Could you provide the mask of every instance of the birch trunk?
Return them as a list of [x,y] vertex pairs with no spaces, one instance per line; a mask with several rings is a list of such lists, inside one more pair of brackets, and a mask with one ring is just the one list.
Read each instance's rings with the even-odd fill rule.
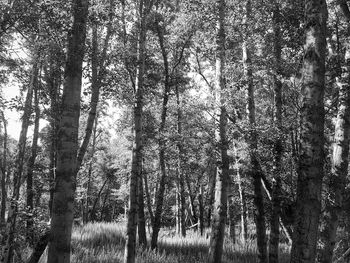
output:
[[318,227],[321,209],[321,191],[323,174],[324,158],[324,103],[323,105],[325,82],[326,23],[327,19],[327,10],[326,1],[322,0],[305,0],[305,12],[306,16],[305,27],[305,40],[303,66],[303,75],[301,119],[300,144],[298,170],[297,199],[293,241],[291,253],[291,263],[307,262],[315,262],[316,252],[316,248],[318,237]]
[[227,120],[225,86],[224,72],[225,68],[225,31],[224,27],[225,21],[225,0],[217,0],[215,3],[217,19],[216,46],[216,64],[215,87],[217,114],[220,116],[219,120],[219,124],[217,128],[216,135],[219,147],[219,151],[221,156],[217,170],[216,180],[215,199],[212,222],[211,235],[209,249],[208,262],[213,263],[220,263],[222,259],[224,237],[225,235],[225,229],[227,214],[228,189],[229,179],[229,159],[227,153],[228,148],[227,129]]
[[[347,36],[345,44],[345,55],[344,59],[345,65],[343,66],[340,80],[338,84],[340,88],[338,100],[338,110],[335,128],[335,132],[333,146],[333,152],[331,164],[331,171],[329,187],[329,194],[325,202],[325,210],[324,215],[325,223],[321,232],[321,241],[322,245],[319,262],[324,263],[332,263],[334,247],[336,243],[336,234],[339,222],[339,217],[343,207],[343,202],[345,191],[349,160],[350,122],[350,43],[350,26],[347,27]],[[350,12],[346,0],[341,8],[348,24],[350,21]]]
[[269,256],[269,263],[278,263],[279,242],[280,230],[279,226],[281,205],[281,166],[283,146],[282,143],[282,82],[280,81],[281,73],[281,40],[280,17],[280,5],[277,1],[274,2],[273,19],[272,19],[274,34],[274,74],[273,78],[274,94],[274,125],[277,135],[274,146],[273,161],[273,172],[274,182],[272,194],[272,210],[270,222]]
[[67,58],[65,70],[65,76],[63,88],[62,106],[61,117],[58,130],[57,157],[57,166],[54,191],[52,205],[51,230],[50,229],[51,237],[48,250],[48,263],[70,263],[70,258],[72,225],[74,214],[74,197],[76,185],[77,153],[78,149],[78,135],[80,111],[81,86],[82,82],[82,64],[84,55],[86,32],[86,25],[88,13],[88,0],[73,0],[73,22],[72,29],[68,37]]

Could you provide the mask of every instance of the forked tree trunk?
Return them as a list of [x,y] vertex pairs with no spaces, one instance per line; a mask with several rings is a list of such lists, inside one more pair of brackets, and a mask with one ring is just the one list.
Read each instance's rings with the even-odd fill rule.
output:
[[272,196],[272,210],[270,222],[269,256],[269,263],[278,263],[279,244],[280,228],[279,228],[281,204],[281,173],[283,144],[282,139],[282,82],[280,81],[281,73],[281,40],[280,17],[280,5],[278,1],[276,1],[272,4],[274,5],[273,16],[272,20],[274,33],[274,74],[273,78],[274,98],[274,126],[277,136],[274,143],[273,162],[273,172],[274,182]]
[[301,120],[301,125],[299,159],[296,212],[291,255],[291,263],[311,263],[315,262],[317,241],[318,237],[318,226],[321,209],[321,191],[323,174],[324,158],[324,106],[323,101],[324,97],[325,79],[326,28],[327,14],[327,8],[325,0],[305,0],[305,12],[306,16],[305,25],[305,40],[303,66],[303,74]]
[[32,101],[34,87],[37,85],[38,73],[38,63],[39,57],[36,53],[33,62],[33,67],[31,75],[31,78],[26,97],[23,116],[22,117],[22,122],[20,135],[18,143],[18,149],[16,158],[15,163],[15,169],[13,177],[13,190],[11,203],[8,212],[5,235],[3,237],[2,257],[0,263],[12,263],[13,253],[13,247],[16,229],[16,224],[18,209],[18,203],[20,195],[20,189],[22,178],[24,163],[24,159],[27,137],[27,133],[30,121]]
[[215,5],[215,11],[217,15],[216,50],[216,63],[215,86],[215,90],[217,109],[217,115],[219,115],[219,124],[216,130],[216,138],[218,142],[221,159],[217,168],[216,182],[215,199],[212,221],[210,244],[209,249],[208,262],[213,263],[220,263],[222,259],[224,238],[225,234],[225,229],[227,214],[228,188],[229,182],[229,160],[227,152],[228,148],[227,129],[227,115],[226,106],[225,83],[224,75],[225,67],[225,31],[224,27],[225,21],[225,0],[216,0]]
[[[134,128],[133,126],[134,139],[132,153],[132,164],[131,175],[129,181],[130,190],[129,199],[129,206],[127,224],[126,241],[124,257],[124,263],[134,263],[136,254],[136,239],[138,215],[139,208],[138,203],[138,193],[142,185],[139,181],[142,180],[142,136],[143,132],[142,130],[143,98],[144,87],[143,86],[144,75],[146,39],[146,25],[147,7],[148,1],[140,0],[138,4],[138,31],[137,54],[137,62],[134,100]],[[143,235],[146,231],[143,229],[138,233],[142,233],[140,242],[146,246],[147,245],[147,241]]]
[[33,217],[32,212],[33,214],[34,205],[33,200],[34,200],[33,177],[33,172],[34,168],[35,160],[37,156],[37,148],[39,135],[39,131],[40,113],[38,92],[39,86],[36,84],[34,92],[35,114],[34,128],[32,145],[31,150],[31,155],[28,161],[27,168],[27,179],[26,177],[27,185],[27,193],[26,191],[27,196],[26,205],[31,215],[28,215],[27,224],[27,236],[28,242],[32,244],[34,236],[33,221]]
[[247,104],[246,106],[249,125],[249,131],[247,139],[250,162],[249,173],[253,183],[254,188],[255,222],[256,226],[257,244],[259,263],[266,263],[268,260],[267,249],[266,232],[263,197],[263,192],[261,180],[261,172],[258,160],[258,135],[256,129],[254,88],[250,46],[249,35],[249,27],[252,23],[251,17],[252,9],[250,0],[247,0],[245,10],[245,33],[243,45],[243,62],[244,74],[246,85],[246,96]]
[[154,222],[152,235],[151,242],[151,248],[153,249],[157,248],[158,236],[161,224],[161,218],[163,207],[164,196],[166,180],[165,150],[166,145],[166,141],[164,135],[167,113],[168,102],[169,98],[170,86],[170,77],[168,57],[164,41],[164,36],[165,30],[164,26],[160,25],[160,21],[158,21],[157,29],[157,33],[163,59],[164,73],[164,88],[162,108],[161,117],[161,121],[159,131],[160,138],[159,141],[159,162],[161,174],[159,183],[159,187],[157,192],[156,205],[156,209],[154,215]]
[[72,29],[68,37],[67,58],[65,70],[65,76],[63,88],[62,106],[61,117],[58,130],[57,157],[57,165],[54,194],[52,205],[51,230],[51,235],[48,252],[48,263],[70,263],[72,225],[74,214],[74,197],[76,185],[77,156],[78,148],[78,133],[79,127],[80,107],[82,76],[82,64],[84,55],[86,32],[86,25],[88,13],[88,0],[72,0],[73,22]]
[[[321,231],[321,241],[322,245],[319,262],[324,263],[332,263],[334,247],[336,243],[336,234],[339,222],[339,217],[343,207],[343,203],[349,160],[350,120],[350,43],[350,26],[348,25],[347,31],[348,29],[345,45],[345,56],[344,61],[345,63],[340,80],[338,84],[340,88],[338,100],[338,110],[335,128],[335,132],[333,146],[333,153],[331,165],[331,172],[329,186],[329,194],[325,200],[324,225]],[[341,6],[342,10],[348,24],[350,21],[350,13],[346,1],[344,1],[345,5]]]

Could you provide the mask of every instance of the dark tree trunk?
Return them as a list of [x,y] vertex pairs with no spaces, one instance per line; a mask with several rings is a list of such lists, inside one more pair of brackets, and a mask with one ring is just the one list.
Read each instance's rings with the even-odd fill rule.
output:
[[246,104],[249,126],[249,132],[247,138],[250,162],[249,173],[252,180],[254,189],[255,219],[257,239],[258,257],[260,263],[265,263],[268,261],[267,248],[265,219],[263,197],[263,191],[261,181],[261,172],[257,154],[258,148],[258,135],[256,130],[255,111],[254,86],[253,81],[253,76],[251,59],[249,37],[249,28],[252,22],[251,17],[252,9],[250,0],[247,0],[245,8],[245,18],[243,23],[245,26],[245,33],[243,45],[243,60],[244,74],[246,85],[246,92],[247,106]]
[[33,138],[31,150],[31,155],[28,161],[27,168],[27,196],[26,205],[31,215],[28,216],[27,223],[27,238],[30,244],[33,242],[34,235],[33,228],[33,216],[32,216],[34,205],[33,200],[34,200],[33,177],[33,172],[34,168],[35,160],[37,156],[37,149],[39,134],[39,129],[40,113],[39,102],[38,91],[39,87],[37,84],[34,88],[35,117],[34,126]]
[[151,242],[151,248],[153,249],[157,248],[158,236],[161,224],[161,218],[163,207],[164,196],[166,179],[165,151],[166,145],[166,140],[164,137],[165,126],[166,122],[168,102],[169,98],[170,86],[170,76],[168,58],[167,52],[164,43],[164,34],[165,28],[160,25],[160,21],[158,21],[157,29],[157,33],[163,59],[164,73],[164,88],[162,108],[161,117],[161,121],[159,131],[160,136],[159,143],[159,162],[161,173],[157,195],[156,204],[156,209],[154,215],[154,222],[152,235]]
[[3,145],[3,149],[1,163],[0,171],[1,179],[1,199],[0,218],[0,226],[4,224],[5,224],[6,203],[7,199],[6,179],[7,169],[7,136],[7,122],[4,115],[3,111],[0,112],[0,117],[3,124],[4,132]]
[[82,66],[84,55],[86,32],[86,25],[88,14],[88,0],[72,0],[73,22],[72,29],[68,37],[67,58],[65,70],[65,78],[63,87],[62,108],[58,132],[57,155],[57,164],[54,194],[52,203],[51,232],[52,237],[49,243],[48,256],[48,263],[70,263],[72,226],[74,214],[74,197],[76,185],[77,156],[78,150],[78,137],[80,110],[81,89],[82,75]]
[[[123,263],[134,263],[136,254],[136,244],[137,224],[141,217],[141,223],[143,223],[144,211],[140,213],[140,209],[144,208],[139,206],[138,193],[140,191],[143,196],[142,181],[142,160],[143,156],[142,147],[143,147],[142,138],[143,97],[144,88],[143,84],[145,65],[146,31],[146,20],[148,13],[148,1],[141,0],[138,4],[138,25],[137,60],[134,101],[134,124],[133,128],[134,138],[132,154],[132,165],[131,174],[129,182],[130,188],[128,217],[127,224],[127,229],[125,250]],[[139,226],[139,232],[141,239],[139,242],[145,246],[147,246],[147,242],[145,234],[145,224]]]
[[303,75],[301,119],[298,177],[296,210],[292,250],[291,251],[291,263],[311,263],[315,262],[317,241],[318,237],[318,227],[321,209],[321,191],[323,174],[324,158],[324,103],[323,105],[325,81],[326,30],[327,12],[326,1],[322,0],[305,0],[305,12],[306,16],[305,25],[305,40],[303,66]]

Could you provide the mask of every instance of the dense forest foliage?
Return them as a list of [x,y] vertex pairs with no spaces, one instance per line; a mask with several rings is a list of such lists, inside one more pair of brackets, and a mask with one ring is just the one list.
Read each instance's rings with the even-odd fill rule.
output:
[[[350,2],[346,0],[214,0],[70,0],[1,0],[0,7],[0,263],[141,262],[205,262],[314,263],[348,262],[350,258],[350,198],[348,170],[350,123]],[[18,138],[13,136],[8,114],[18,113]],[[10,98],[9,94],[17,91],[19,95]]]

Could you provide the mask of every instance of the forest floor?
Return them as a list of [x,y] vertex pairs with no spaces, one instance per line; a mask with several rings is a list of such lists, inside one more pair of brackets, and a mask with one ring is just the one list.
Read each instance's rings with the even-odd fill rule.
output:
[[[111,263],[122,262],[124,252],[125,234],[125,229],[123,224],[117,223],[93,223],[81,227],[75,228],[72,238],[73,245],[72,246],[73,253],[71,263]],[[188,231],[185,239],[175,234],[175,230],[161,230],[159,237],[159,248],[158,252],[147,250],[138,249],[136,262],[139,263],[199,263],[206,262],[209,243],[209,238],[193,231]],[[225,240],[224,249],[223,262],[250,263],[258,262],[255,241],[254,239],[250,239],[244,244],[238,241],[234,244],[228,237]],[[280,263],[288,262],[289,256],[289,247],[281,245]]]

